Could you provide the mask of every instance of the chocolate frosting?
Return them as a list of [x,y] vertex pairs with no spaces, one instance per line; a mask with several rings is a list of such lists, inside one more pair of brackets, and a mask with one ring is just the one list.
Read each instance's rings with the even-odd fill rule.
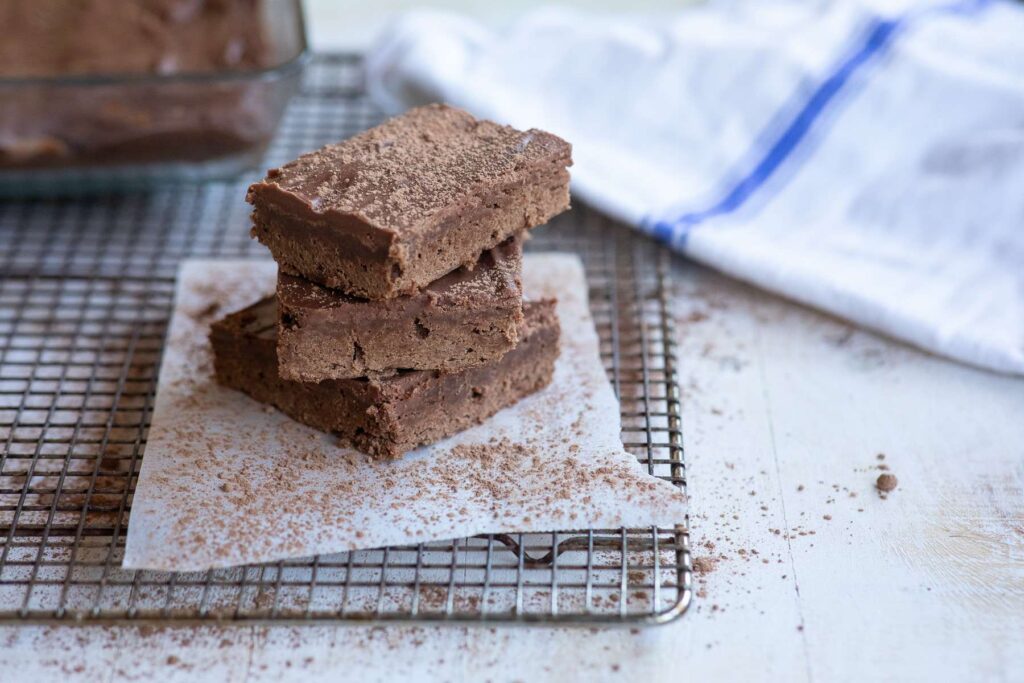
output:
[[288,195],[307,205],[313,212],[350,215],[378,229],[402,233],[421,231],[445,210],[486,187],[508,182],[510,178],[535,174],[541,167],[553,170],[571,165],[571,145],[556,136],[536,129],[522,131],[485,120],[477,120],[465,111],[439,103],[413,109],[401,116],[340,143],[329,145],[276,169],[270,169],[264,182],[250,187],[249,202],[270,189],[275,196]]
[[281,304],[285,309],[314,311],[349,307],[355,316],[361,308],[369,316],[381,317],[383,313],[391,311],[412,315],[423,308],[438,306],[456,306],[469,309],[492,301],[498,298],[521,296],[519,281],[522,237],[517,236],[482,254],[480,260],[473,268],[462,267],[431,283],[422,291],[414,295],[379,301],[372,301],[348,295],[338,290],[326,288],[299,277],[279,271],[277,294]]
[[438,369],[450,372],[476,366],[499,358],[515,346],[522,318],[521,263],[521,238],[515,237],[484,253],[473,268],[463,267],[437,280],[416,294],[380,301],[359,299],[279,271],[277,291],[281,320],[277,351],[280,374],[284,379],[309,381],[358,377],[373,373],[392,373],[398,369]]

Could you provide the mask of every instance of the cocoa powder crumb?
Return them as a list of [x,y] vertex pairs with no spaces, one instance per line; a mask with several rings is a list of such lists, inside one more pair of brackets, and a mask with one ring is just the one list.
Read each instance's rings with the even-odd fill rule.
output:
[[719,559],[711,556],[702,556],[694,558],[693,563],[693,570],[696,575],[705,575],[715,570]]

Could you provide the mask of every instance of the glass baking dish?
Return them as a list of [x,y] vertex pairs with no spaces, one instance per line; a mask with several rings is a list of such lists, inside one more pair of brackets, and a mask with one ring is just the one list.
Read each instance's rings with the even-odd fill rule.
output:
[[230,178],[258,164],[284,112],[288,101],[298,88],[308,54],[301,0],[264,0],[258,4],[269,52],[266,66],[257,69],[161,75],[147,74],[0,78],[0,195],[16,196],[136,190],[171,181],[197,181]]

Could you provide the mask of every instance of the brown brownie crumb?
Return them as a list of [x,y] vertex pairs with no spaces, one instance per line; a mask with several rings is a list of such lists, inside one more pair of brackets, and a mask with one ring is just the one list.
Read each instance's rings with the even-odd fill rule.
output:
[[886,494],[896,489],[898,484],[898,481],[895,475],[887,473],[879,475],[876,481],[876,487],[880,493]]

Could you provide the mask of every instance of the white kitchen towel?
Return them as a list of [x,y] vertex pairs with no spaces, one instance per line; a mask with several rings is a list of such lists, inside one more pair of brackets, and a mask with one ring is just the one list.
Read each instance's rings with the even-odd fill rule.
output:
[[943,355],[997,371],[1024,374],[1024,9],[1012,2],[976,0],[905,8],[899,14],[883,13],[859,3],[711,3],[655,20],[544,9],[498,35],[455,15],[423,12],[406,15],[389,28],[366,58],[367,84],[374,100],[390,114],[427,101],[447,101],[483,116],[522,127],[544,127],[574,144],[573,186],[577,197],[721,271]]

